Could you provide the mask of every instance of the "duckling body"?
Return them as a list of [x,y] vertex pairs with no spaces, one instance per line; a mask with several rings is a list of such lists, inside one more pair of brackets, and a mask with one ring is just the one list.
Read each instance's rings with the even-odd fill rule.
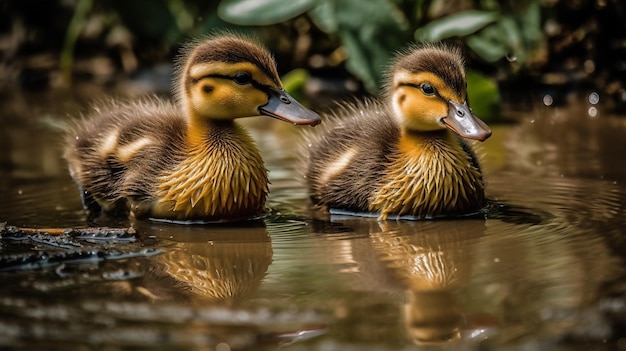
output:
[[138,218],[148,217],[175,220],[196,220],[211,221],[244,219],[262,215],[268,192],[268,175],[261,156],[248,132],[236,123],[235,118],[263,115],[277,118],[297,124],[318,124],[319,117],[299,104],[283,91],[273,60],[267,51],[257,44],[236,36],[227,35],[209,38],[188,47],[179,63],[175,89],[177,104],[151,97],[136,102],[110,103],[96,108],[94,113],[73,129],[67,136],[65,154],[71,174],[81,189],[85,207],[92,212],[129,213]]
[[[472,114],[466,102],[465,79],[462,60],[458,51],[444,47],[428,46],[413,49],[397,58],[389,73],[385,96],[382,101],[373,100],[344,106],[326,126],[324,133],[315,135],[309,143],[307,173],[308,191],[314,203],[331,208],[357,212],[375,212],[383,220],[392,215],[406,215],[420,217],[430,217],[471,213],[485,206],[484,184],[477,158],[466,138],[485,140],[492,131]],[[457,118],[462,121],[450,121]]]

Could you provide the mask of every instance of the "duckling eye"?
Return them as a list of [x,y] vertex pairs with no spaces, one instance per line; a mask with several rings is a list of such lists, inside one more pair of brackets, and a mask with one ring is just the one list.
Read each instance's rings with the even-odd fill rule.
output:
[[428,83],[424,83],[420,85],[421,89],[425,95],[434,95],[436,91],[435,92],[435,88],[430,84]]
[[233,79],[236,83],[242,85],[250,83],[252,80],[252,78],[250,74],[246,72],[237,72],[233,78]]

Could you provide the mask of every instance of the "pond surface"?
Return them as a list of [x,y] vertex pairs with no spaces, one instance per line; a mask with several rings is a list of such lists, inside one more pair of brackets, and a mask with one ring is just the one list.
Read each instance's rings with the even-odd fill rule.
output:
[[[103,224],[137,230],[123,235],[3,235],[0,245],[0,349],[32,350],[389,350],[626,350],[626,116],[616,116],[600,108],[591,118],[585,104],[562,107],[539,106],[516,117],[517,123],[493,126],[493,137],[480,146],[489,197],[494,204],[485,219],[382,222],[364,218],[333,216],[311,209],[303,187],[294,146],[299,140],[298,128],[282,123],[247,122],[264,155],[272,182],[268,216],[259,222],[226,226],[183,226],[143,222],[111,221]],[[61,125],[85,106],[82,99],[55,93],[3,96],[0,135],[0,222],[31,228],[77,228],[86,224],[78,193],[59,154]]]

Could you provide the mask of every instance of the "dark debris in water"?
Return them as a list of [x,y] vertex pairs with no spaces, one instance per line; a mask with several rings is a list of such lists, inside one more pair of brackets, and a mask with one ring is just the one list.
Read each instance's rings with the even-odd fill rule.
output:
[[44,229],[28,228],[22,228],[5,224],[0,222],[0,237],[4,239],[15,240],[42,240],[53,241],[53,238],[63,238],[68,237],[72,238],[98,240],[101,241],[122,241],[131,242],[136,240],[136,231],[133,227],[125,228],[95,227],[75,228],[48,228]]
[[162,252],[160,249],[146,248],[134,251],[129,251],[113,250],[106,248],[90,248],[81,250],[53,251],[38,251],[27,253],[20,253],[0,256],[0,272],[21,271],[26,270],[43,269],[57,266],[63,264],[74,264],[95,263],[106,260],[117,260],[138,257],[144,257],[156,255]]
[[0,237],[3,243],[2,250],[0,250],[0,272],[24,271],[50,268],[67,264],[92,264],[107,260],[119,260],[137,257],[143,257],[155,255],[161,253],[160,249],[143,247],[141,243],[137,242],[136,232],[135,228],[118,228],[100,227],[78,228],[54,228],[44,229],[22,228],[0,223]]

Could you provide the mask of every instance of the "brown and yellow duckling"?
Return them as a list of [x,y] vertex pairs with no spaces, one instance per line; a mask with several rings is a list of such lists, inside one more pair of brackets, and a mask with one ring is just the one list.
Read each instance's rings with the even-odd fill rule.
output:
[[346,106],[337,114],[334,123],[326,123],[325,132],[314,136],[309,142],[307,176],[309,194],[315,203],[329,208],[357,212],[374,212],[383,220],[390,216],[413,216],[423,218],[466,214],[477,211],[486,205],[482,175],[477,158],[470,145],[465,139],[486,140],[491,134],[489,127],[474,115],[468,105],[463,58],[458,50],[443,46],[428,45],[412,48],[397,57],[388,72],[383,102],[369,101]]
[[109,213],[129,213],[138,218],[213,221],[248,219],[262,214],[268,193],[268,175],[259,151],[247,131],[235,122],[237,118],[263,115],[302,125],[317,125],[320,121],[319,116],[301,105],[284,91],[272,55],[259,44],[236,35],[227,34],[210,37],[187,46],[178,60],[174,91],[176,103],[153,98],[127,103],[113,103],[95,108],[94,114],[75,127],[67,136],[65,154],[71,174],[80,187],[85,207],[92,212],[100,210]]

